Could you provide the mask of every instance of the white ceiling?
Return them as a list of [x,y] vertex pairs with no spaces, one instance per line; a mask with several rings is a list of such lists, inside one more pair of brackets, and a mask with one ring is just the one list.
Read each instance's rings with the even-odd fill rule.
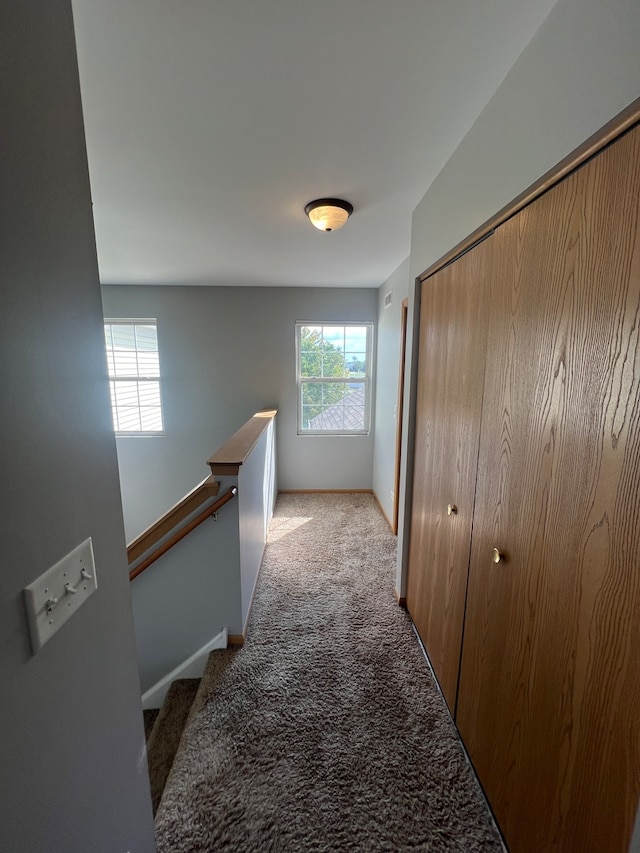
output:
[[[409,253],[411,212],[554,4],[554,0],[182,0],[73,0],[100,272],[102,283],[361,286],[379,286]],[[314,230],[302,211],[308,200],[335,195],[351,201],[355,211],[343,230],[327,234]]]

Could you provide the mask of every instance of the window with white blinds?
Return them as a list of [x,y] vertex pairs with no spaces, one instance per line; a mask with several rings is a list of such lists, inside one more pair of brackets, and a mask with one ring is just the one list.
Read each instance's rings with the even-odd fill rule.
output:
[[163,433],[163,424],[160,388],[160,373],[156,319],[106,319],[104,326],[114,428],[118,435],[156,435]]

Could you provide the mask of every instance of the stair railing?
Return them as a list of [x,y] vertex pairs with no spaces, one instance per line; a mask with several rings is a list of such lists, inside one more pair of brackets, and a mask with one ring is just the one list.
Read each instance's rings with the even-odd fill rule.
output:
[[[223,635],[229,645],[241,645],[246,635],[253,598],[276,494],[276,459],[275,409],[258,412],[207,460],[212,474],[128,545],[129,574],[131,581],[131,598],[138,651],[138,662],[143,695],[153,691],[171,674],[206,650]],[[213,517],[219,521],[215,528],[202,522]]]
[[[180,523],[191,516],[203,504],[217,495],[220,487],[215,475],[232,475],[236,477],[264,432],[274,419],[277,409],[258,412],[247,422],[206,461],[212,473],[127,546],[128,565],[133,566],[128,575],[131,582],[175,545],[237,495],[237,486],[232,486],[219,498],[168,538],[167,537]],[[157,543],[161,543],[156,549],[148,553]]]
[[[193,519],[167,540],[133,569],[129,573],[130,582],[133,580],[176,544],[202,523],[216,514],[218,510],[237,495],[237,487],[231,487],[216,501]],[[137,557],[129,558],[129,563],[134,562]],[[128,555],[132,546],[128,546]],[[162,538],[163,534],[158,538]]]
[[132,564],[141,556],[205,502],[218,494],[219,484],[214,476],[210,475],[206,478],[166,512],[160,518],[128,544],[127,548],[128,564]]

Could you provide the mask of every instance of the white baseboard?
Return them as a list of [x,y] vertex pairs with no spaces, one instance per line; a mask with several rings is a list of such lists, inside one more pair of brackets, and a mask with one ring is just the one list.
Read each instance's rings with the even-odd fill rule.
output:
[[203,675],[209,653],[216,649],[227,649],[228,628],[224,628],[220,633],[159,681],[142,695],[142,706],[144,710],[160,708],[171,684],[175,680],[181,678],[199,678]]

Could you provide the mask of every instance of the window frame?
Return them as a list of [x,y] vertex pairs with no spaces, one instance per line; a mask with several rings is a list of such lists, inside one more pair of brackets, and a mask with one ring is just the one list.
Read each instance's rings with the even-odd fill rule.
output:
[[[115,436],[119,438],[137,438],[160,437],[165,435],[164,422],[164,413],[162,399],[160,360],[160,348],[158,338],[158,327],[157,318],[122,318],[104,317],[103,322],[103,333],[105,337],[105,354],[107,358],[107,374],[109,386],[110,403],[113,427]],[[150,376],[139,373],[119,376],[111,376],[108,357],[109,351],[106,338],[106,327],[115,325],[124,326],[138,326],[151,325],[155,327],[158,362],[158,376]],[[123,430],[116,428],[116,416],[117,410],[114,406],[113,391],[117,382],[155,383],[157,385],[160,404],[160,415],[162,427],[158,430]],[[141,409],[138,396],[138,411]]]
[[[319,321],[296,321],[295,330],[297,417],[297,435],[302,436],[369,436],[371,431],[371,414],[372,380],[374,323],[370,321]],[[302,377],[301,372],[301,333],[302,329],[310,327],[330,327],[344,329],[348,327],[364,327],[366,331],[365,376],[352,379],[345,377]],[[328,429],[312,430],[303,428],[303,390],[304,384],[339,383],[355,385],[364,385],[364,428],[355,430],[351,429]]]

